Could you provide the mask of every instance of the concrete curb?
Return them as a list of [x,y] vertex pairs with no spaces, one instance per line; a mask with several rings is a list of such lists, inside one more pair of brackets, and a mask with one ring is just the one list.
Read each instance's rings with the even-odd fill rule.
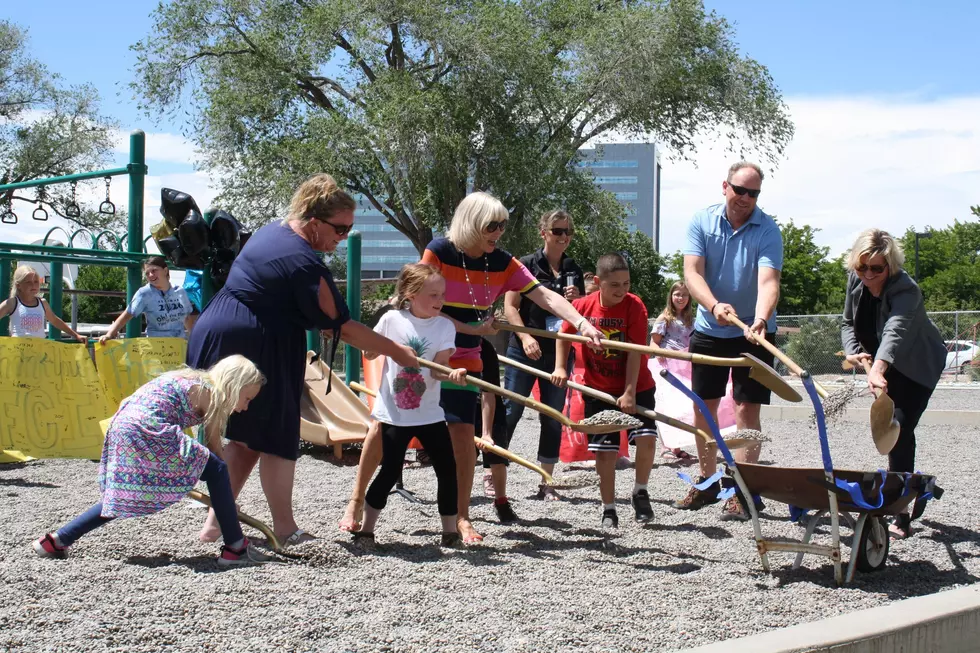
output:
[[723,641],[691,649],[684,649],[683,653],[911,653],[972,653],[980,648],[980,586],[976,585],[908,599],[883,606],[743,638]]
[[[927,410],[921,417],[919,424],[924,425],[962,425],[973,426],[980,425],[980,411],[942,410]],[[761,407],[761,415],[763,419],[786,420],[810,420],[813,414],[813,408],[809,403],[805,405],[770,405]],[[847,422],[867,422],[869,418],[868,408],[849,408],[840,415],[840,419]]]

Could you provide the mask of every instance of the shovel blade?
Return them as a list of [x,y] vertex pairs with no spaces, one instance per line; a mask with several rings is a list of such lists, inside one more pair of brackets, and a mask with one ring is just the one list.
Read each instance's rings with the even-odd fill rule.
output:
[[800,402],[802,399],[801,395],[786,382],[772,367],[751,354],[743,353],[740,355],[753,362],[749,374],[750,378],[758,382],[773,392],[782,399],[792,402]]
[[900,425],[894,417],[894,401],[884,392],[873,402],[870,413],[871,429],[874,443],[880,454],[887,455],[893,448],[897,442],[900,430]]

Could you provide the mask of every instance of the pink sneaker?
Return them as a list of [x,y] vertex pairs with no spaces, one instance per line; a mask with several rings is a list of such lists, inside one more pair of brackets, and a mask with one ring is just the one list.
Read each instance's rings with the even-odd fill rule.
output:
[[32,544],[34,550],[37,555],[43,558],[48,558],[63,559],[67,557],[68,548],[59,546],[56,542],[53,536],[49,533],[36,541]]
[[249,540],[245,538],[242,547],[234,550],[230,547],[226,545],[221,546],[221,552],[217,560],[218,565],[224,567],[239,566],[256,564],[260,564],[274,560],[275,558],[260,552],[250,544]]

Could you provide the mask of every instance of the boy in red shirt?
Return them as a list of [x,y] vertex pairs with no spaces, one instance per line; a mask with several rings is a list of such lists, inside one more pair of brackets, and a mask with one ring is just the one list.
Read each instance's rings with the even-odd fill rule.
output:
[[[594,326],[603,332],[605,339],[644,345],[647,341],[648,313],[641,299],[629,292],[630,274],[626,261],[619,254],[606,254],[599,259],[594,280],[600,290],[572,302],[573,306]],[[622,412],[633,414],[637,405],[654,410],[654,381],[648,367],[646,355],[609,349],[596,351],[584,346],[585,385],[618,397],[617,404]],[[645,423],[629,432],[630,443],[636,446],[636,479],[631,498],[637,522],[646,523],[652,519],[653,514],[647,485],[652,468],[657,437],[656,422],[641,416],[636,416]],[[601,524],[604,529],[618,528],[618,518],[615,508],[615,466],[620,445],[621,432],[601,435],[589,435],[588,449],[595,454],[603,511]],[[566,362],[571,344],[560,339],[556,345],[556,358],[551,382],[563,388],[567,382]],[[586,418],[605,410],[601,401],[583,396]],[[560,329],[564,333],[576,333],[575,327],[565,321]]]

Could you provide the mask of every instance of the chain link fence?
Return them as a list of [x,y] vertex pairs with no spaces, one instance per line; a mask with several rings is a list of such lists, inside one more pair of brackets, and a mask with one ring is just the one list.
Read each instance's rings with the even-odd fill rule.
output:
[[[777,316],[777,346],[802,367],[814,374],[845,374],[841,367],[842,357],[838,354],[842,349],[840,334],[842,316],[838,314],[823,315]],[[980,382],[980,311],[928,312],[929,317],[939,330],[947,346],[946,368],[941,382]],[[777,360],[776,368],[783,373],[787,372]]]

